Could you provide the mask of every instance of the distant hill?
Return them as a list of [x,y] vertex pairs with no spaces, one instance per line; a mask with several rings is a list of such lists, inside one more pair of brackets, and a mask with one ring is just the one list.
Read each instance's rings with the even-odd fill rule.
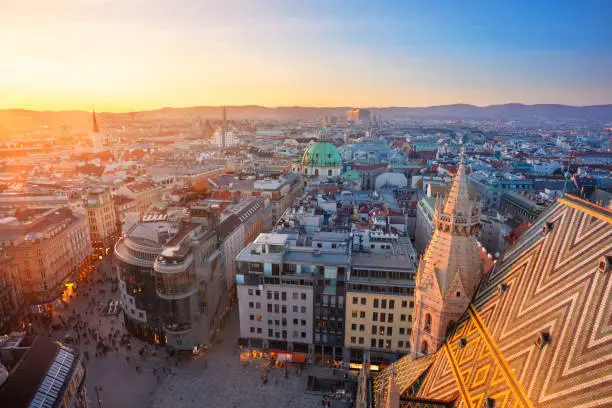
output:
[[[482,107],[466,104],[460,104],[424,107],[402,107],[368,108],[376,115],[382,114],[385,119],[427,118],[448,119],[515,120],[521,121],[560,120],[576,120],[612,122],[612,104],[588,106],[573,106],[554,104],[545,104],[527,105],[515,103]],[[18,109],[0,110],[0,136],[3,128],[8,131],[45,125],[50,126],[60,126],[65,125],[75,129],[89,130],[91,126],[91,113],[83,111],[34,111]],[[253,105],[248,106],[227,106],[227,117],[234,120],[249,119],[300,119],[305,120],[321,118],[327,115],[344,117],[349,107],[333,107],[325,108],[293,106],[272,108]],[[222,118],[222,107],[199,106],[201,107],[167,108],[129,113],[101,113],[97,114],[102,124],[116,122],[126,123],[130,120],[141,121],[181,119],[189,118],[218,119]]]

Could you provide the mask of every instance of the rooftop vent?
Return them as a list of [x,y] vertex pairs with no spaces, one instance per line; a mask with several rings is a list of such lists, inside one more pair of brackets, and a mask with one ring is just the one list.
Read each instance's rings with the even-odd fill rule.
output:
[[543,331],[539,332],[536,338],[536,342],[535,343],[538,348],[541,349],[547,344],[549,344],[551,340],[551,334],[547,332]]
[[542,225],[542,234],[545,235],[552,231],[554,227],[554,224],[550,222],[546,222],[546,223]]
[[600,259],[598,267],[599,272],[603,274],[604,273],[609,273],[612,268],[611,256],[603,255]]

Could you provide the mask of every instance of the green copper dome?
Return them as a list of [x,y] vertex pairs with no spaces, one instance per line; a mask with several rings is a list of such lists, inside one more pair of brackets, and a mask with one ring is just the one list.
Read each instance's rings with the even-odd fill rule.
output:
[[302,167],[338,167],[342,165],[342,160],[337,148],[332,143],[326,142],[315,142],[304,153],[302,160]]

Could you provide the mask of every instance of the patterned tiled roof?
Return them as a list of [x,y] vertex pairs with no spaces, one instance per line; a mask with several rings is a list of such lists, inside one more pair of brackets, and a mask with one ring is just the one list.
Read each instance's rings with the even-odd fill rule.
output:
[[[492,399],[496,407],[582,407],[609,406],[612,398],[612,293],[610,256],[612,252],[612,211],[567,194],[546,210],[539,218],[504,255],[493,270],[484,278],[474,299],[453,332],[432,359],[431,365],[418,392],[418,397],[446,401],[457,399],[456,407],[483,407],[486,399]],[[417,361],[405,356],[396,363],[398,367],[415,365]],[[374,382],[384,381],[384,370]]]

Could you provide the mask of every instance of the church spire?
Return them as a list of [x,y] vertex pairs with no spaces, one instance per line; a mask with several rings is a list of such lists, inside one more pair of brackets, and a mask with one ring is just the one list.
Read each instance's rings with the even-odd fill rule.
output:
[[424,255],[419,264],[415,293],[415,302],[412,337],[415,357],[434,352],[442,345],[449,331],[465,311],[474,294],[482,276],[482,266],[476,236],[480,226],[478,206],[470,199],[466,172],[462,154],[458,170],[443,206],[436,203],[434,211],[434,234]]
[[460,164],[444,206],[444,212],[453,216],[466,217],[471,216],[474,209],[474,205],[469,196],[469,192],[467,176],[462,156]]
[[93,127],[93,131],[94,133],[98,133],[100,132],[95,113],[95,110],[92,110]]

